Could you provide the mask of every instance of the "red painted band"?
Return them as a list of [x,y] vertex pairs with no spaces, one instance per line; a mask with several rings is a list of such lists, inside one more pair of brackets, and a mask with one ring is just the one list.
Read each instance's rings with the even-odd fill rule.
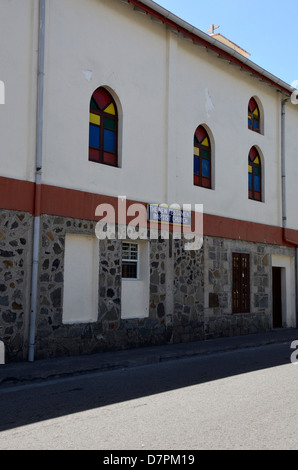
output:
[[13,179],[4,177],[0,177],[0,208],[9,210],[24,211],[33,214],[34,210],[34,203],[35,183],[31,182]]
[[[115,215],[116,223],[118,220],[118,198],[99,194],[47,185],[41,185],[37,187],[37,191],[41,191],[40,198],[40,208],[34,209],[35,193],[35,183],[0,177],[0,208],[2,209],[28,212],[33,215],[39,215],[44,214],[95,221],[100,220],[95,215],[96,207],[101,204],[109,204],[113,206],[115,210]],[[208,214],[204,214],[203,218],[204,224],[203,230],[204,236],[209,236],[260,243],[289,246],[298,245],[298,230],[288,229],[283,234],[283,228],[274,226],[213,215]],[[141,204],[146,208],[148,203],[141,201],[137,201],[127,200],[126,205],[127,209],[132,204]],[[127,217],[128,224],[135,216]]]

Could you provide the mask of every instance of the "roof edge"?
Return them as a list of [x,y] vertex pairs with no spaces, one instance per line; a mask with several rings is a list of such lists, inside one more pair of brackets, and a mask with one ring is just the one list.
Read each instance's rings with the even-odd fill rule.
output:
[[151,0],[119,0],[125,3],[134,5],[137,9],[141,10],[145,13],[159,20],[166,25],[177,30],[177,32],[212,51],[222,58],[231,62],[254,75],[261,80],[276,88],[280,91],[288,95],[292,94],[295,88],[290,85],[243,56],[229,47],[221,43],[207,34],[198,29]]

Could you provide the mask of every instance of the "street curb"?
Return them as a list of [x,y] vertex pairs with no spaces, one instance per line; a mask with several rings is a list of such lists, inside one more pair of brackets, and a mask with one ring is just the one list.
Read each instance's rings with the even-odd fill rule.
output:
[[93,355],[63,357],[48,359],[37,360],[32,363],[27,362],[17,363],[11,363],[4,365],[0,365],[0,384],[11,384],[47,380],[65,377],[83,375],[99,372],[109,371],[130,368],[165,362],[215,354],[224,353],[237,350],[246,349],[281,343],[290,342],[298,339],[298,329],[287,329],[260,334],[243,336],[213,339],[191,343],[182,343],[170,345],[155,346],[135,349],[101,353],[97,353]]

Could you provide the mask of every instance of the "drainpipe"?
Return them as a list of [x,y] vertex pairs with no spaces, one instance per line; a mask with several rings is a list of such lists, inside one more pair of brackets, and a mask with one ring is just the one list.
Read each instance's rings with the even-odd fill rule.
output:
[[286,176],[285,153],[285,132],[286,110],[286,104],[289,100],[289,98],[282,101],[281,125],[281,167],[282,189],[282,220],[283,236],[286,240],[287,217],[286,193]]
[[282,223],[283,237],[284,241],[297,247],[297,241],[290,240],[287,236],[287,210],[286,187],[286,158],[285,133],[286,125],[285,127],[286,121],[286,103],[291,99],[289,98],[282,101],[281,125],[281,167],[282,189]]
[[282,222],[283,238],[285,242],[290,243],[296,247],[295,266],[296,304],[296,327],[298,324],[298,250],[297,243],[287,238],[287,215],[286,192],[286,156],[285,137],[285,133],[286,125],[285,127],[286,115],[286,103],[291,99],[288,98],[282,101],[281,127],[281,160],[282,182]]
[[296,278],[296,329],[298,326],[298,249],[296,246],[295,268]]
[[39,25],[38,48],[38,64],[37,87],[37,97],[36,142],[36,163],[35,186],[35,190],[33,236],[32,272],[31,279],[31,293],[30,316],[29,339],[29,348],[28,361],[33,363],[34,359],[35,331],[38,289],[39,246],[40,242],[40,219],[41,197],[42,165],[42,142],[43,120],[43,104],[44,82],[44,63],[45,41],[45,0],[39,0]]

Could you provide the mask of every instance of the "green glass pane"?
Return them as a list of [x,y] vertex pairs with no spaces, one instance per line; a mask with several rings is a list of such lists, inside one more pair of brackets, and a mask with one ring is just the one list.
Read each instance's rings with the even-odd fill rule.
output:
[[210,157],[210,152],[206,150],[202,150],[202,157],[206,159],[209,159]]
[[95,98],[91,98],[90,107],[90,109],[93,109],[98,110],[99,109],[94,99]]
[[260,168],[254,168],[254,174],[256,175],[260,175]]
[[105,118],[104,121],[104,126],[106,129],[115,130],[115,120],[107,118]]

